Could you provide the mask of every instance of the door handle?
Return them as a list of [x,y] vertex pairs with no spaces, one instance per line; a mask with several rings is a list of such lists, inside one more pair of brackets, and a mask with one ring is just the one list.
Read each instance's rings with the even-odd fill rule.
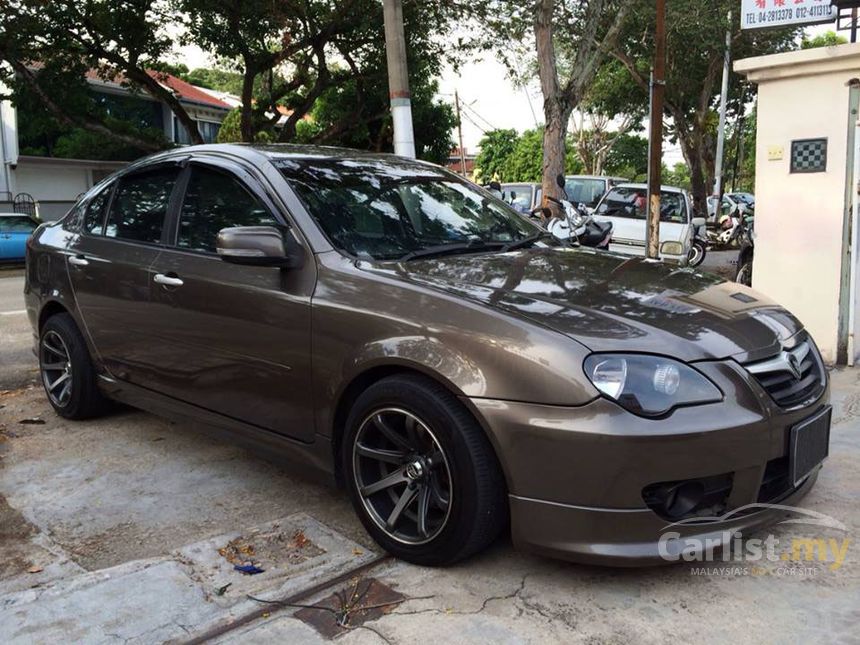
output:
[[76,266],[88,266],[89,262],[84,256],[80,255],[72,256],[68,259],[69,264]]
[[175,287],[182,286],[184,283],[182,279],[159,273],[154,275],[154,282],[166,286],[171,286]]

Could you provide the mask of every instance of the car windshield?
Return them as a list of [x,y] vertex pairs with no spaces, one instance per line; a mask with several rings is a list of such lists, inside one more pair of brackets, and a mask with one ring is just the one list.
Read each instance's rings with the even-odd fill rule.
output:
[[606,188],[606,184],[605,180],[597,178],[584,178],[568,177],[565,182],[565,190],[568,199],[575,204],[583,203],[587,206],[592,207],[596,206],[600,199],[604,195]]
[[0,229],[4,232],[21,232],[30,233],[35,230],[37,224],[27,216],[2,216],[0,219]]
[[433,166],[395,160],[328,159],[284,161],[278,165],[309,212],[335,247],[355,257],[383,260],[401,259],[438,252],[472,252],[506,247],[539,235],[542,231],[502,202],[481,189]]
[[531,186],[525,185],[503,185],[502,192],[504,201],[512,206],[518,211],[522,213],[526,213],[531,209],[532,201],[532,190]]
[[[623,186],[612,189],[606,196],[597,208],[596,214],[601,216],[614,217],[621,217],[644,220],[646,216],[647,192],[645,188]],[[688,223],[688,217],[685,199],[680,192],[661,191],[661,221],[669,223]]]

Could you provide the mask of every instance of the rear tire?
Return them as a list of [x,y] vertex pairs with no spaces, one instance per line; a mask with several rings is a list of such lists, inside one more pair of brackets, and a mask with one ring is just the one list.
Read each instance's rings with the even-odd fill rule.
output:
[[40,335],[39,350],[39,359],[41,379],[49,401],[57,414],[65,418],[77,420],[98,416],[106,411],[109,404],[99,390],[96,381],[96,374],[85,342],[73,318],[67,313],[53,315],[45,322]]
[[456,397],[435,382],[419,375],[400,375],[386,378],[369,387],[354,404],[347,421],[341,456],[345,480],[355,510],[367,531],[382,548],[400,559],[426,566],[442,566],[452,564],[484,549],[497,538],[508,522],[508,505],[505,482],[494,452],[482,429]]

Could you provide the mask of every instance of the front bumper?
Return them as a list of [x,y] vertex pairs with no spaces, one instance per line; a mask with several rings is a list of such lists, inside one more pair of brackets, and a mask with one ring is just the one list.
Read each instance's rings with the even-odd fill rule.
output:
[[[733,361],[699,363],[696,367],[716,383],[725,394],[724,402],[678,409],[665,419],[647,419],[634,415],[602,397],[578,408],[475,399],[471,402],[484,421],[505,473],[510,499],[513,539],[518,546],[566,559],[622,565],[636,565],[659,561],[658,543],[662,530],[672,522],[646,506],[642,490],[657,483],[723,476],[730,477],[731,485],[722,510],[729,511],[762,501],[791,505],[810,489],[816,477],[815,472],[796,488],[775,491],[764,486],[769,468],[789,456],[789,429],[829,402],[829,386],[814,403],[799,410],[784,411]],[[697,535],[733,529],[746,531],[774,522],[779,515],[765,509],[704,527],[683,527],[682,534]]]

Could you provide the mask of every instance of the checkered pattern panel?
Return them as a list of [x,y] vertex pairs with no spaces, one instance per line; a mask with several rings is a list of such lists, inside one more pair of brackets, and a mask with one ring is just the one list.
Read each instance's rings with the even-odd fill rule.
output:
[[791,173],[800,173],[825,172],[827,164],[827,139],[810,139],[793,141],[791,147]]

